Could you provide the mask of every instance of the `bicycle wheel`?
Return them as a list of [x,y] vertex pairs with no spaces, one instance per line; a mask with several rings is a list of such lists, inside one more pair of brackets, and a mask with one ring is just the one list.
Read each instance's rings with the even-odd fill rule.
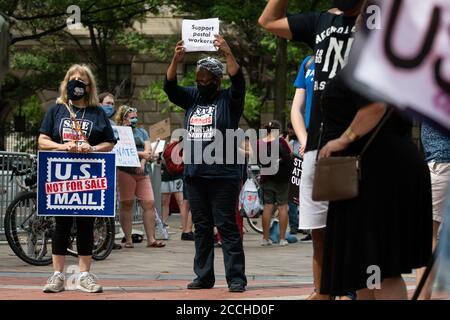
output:
[[112,250],[114,245],[115,235],[115,223],[114,218],[96,218],[94,225],[94,238],[93,259],[98,261],[106,259],[110,254]]
[[250,217],[244,214],[247,220],[247,222],[251,229],[260,234],[264,233],[263,232],[262,221],[262,215],[260,214],[255,215],[254,217]]
[[37,216],[37,196],[35,192],[27,192],[21,194],[14,199],[7,208],[4,220],[4,224],[5,234],[9,245],[14,253],[22,260],[32,265],[41,266],[52,264],[52,257],[51,253],[50,242],[55,225],[54,217],[49,217]]
[[[98,218],[95,218],[94,225],[94,240],[92,254],[92,258],[98,261],[106,259],[112,251],[114,243],[115,231],[115,223],[113,218],[107,218],[102,217]],[[76,237],[75,235],[71,235],[67,252],[69,255],[77,257],[78,256],[77,252]]]

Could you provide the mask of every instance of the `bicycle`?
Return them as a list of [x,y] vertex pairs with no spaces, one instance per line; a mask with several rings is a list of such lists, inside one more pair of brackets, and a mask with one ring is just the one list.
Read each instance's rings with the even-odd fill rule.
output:
[[[51,250],[48,250],[55,227],[55,221],[54,217],[46,216],[37,216],[37,161],[36,157],[32,157],[32,166],[26,169],[21,170],[13,166],[12,170],[11,179],[18,176],[27,176],[24,180],[24,186],[25,190],[19,193],[9,205],[6,211],[4,219],[4,228],[7,241],[13,252],[22,260],[32,265],[41,266],[50,265],[52,262]],[[115,223],[113,218],[96,218],[94,222],[94,244],[92,256],[94,260],[103,260],[107,258],[113,249],[115,233]],[[67,253],[73,256],[77,256],[76,247],[76,228],[74,223],[72,228]]]

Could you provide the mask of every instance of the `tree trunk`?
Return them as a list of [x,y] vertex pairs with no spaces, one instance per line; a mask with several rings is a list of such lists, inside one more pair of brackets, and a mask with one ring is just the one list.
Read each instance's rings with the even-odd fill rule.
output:
[[274,119],[280,121],[282,128],[285,128],[285,117],[286,97],[287,83],[286,85],[287,69],[287,40],[282,38],[277,38],[276,64],[275,81],[275,98]]

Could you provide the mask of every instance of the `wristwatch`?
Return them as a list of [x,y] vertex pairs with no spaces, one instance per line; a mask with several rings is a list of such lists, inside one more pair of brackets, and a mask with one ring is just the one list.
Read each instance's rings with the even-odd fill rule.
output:
[[352,129],[351,127],[347,127],[349,128],[346,130],[344,134],[346,135],[351,142],[353,142],[360,138],[360,136],[355,133]]

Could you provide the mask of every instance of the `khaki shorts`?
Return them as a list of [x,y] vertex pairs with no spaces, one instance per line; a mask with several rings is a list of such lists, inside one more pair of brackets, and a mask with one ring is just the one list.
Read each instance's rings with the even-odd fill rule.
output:
[[289,181],[285,183],[279,183],[268,180],[263,182],[261,186],[263,193],[263,204],[269,204],[286,205],[288,202],[288,195],[289,185],[290,185]]
[[450,179],[450,163],[437,163],[433,162],[428,164],[430,172],[431,179],[432,193],[433,215],[433,220],[439,222],[443,222],[443,217],[444,207],[446,199],[448,186]]

